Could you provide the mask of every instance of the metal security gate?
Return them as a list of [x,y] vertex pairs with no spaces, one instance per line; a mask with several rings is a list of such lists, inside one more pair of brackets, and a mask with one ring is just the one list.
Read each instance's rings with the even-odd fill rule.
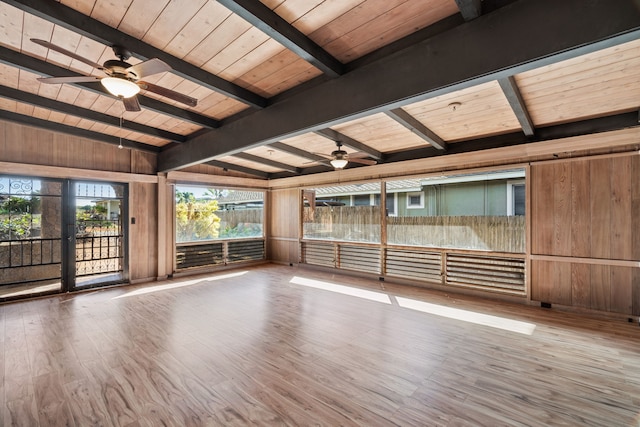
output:
[[0,301],[36,295],[68,291],[124,282],[128,281],[127,232],[127,184],[91,182],[0,175]]
[[63,260],[62,238],[63,184],[62,180],[42,179],[0,175],[0,301],[50,293],[60,292],[62,288],[61,272]]
[[67,220],[67,238],[70,260],[67,273],[70,290],[123,282],[127,280],[127,259],[125,255],[127,230],[126,213],[127,186],[123,184],[92,182],[69,182],[70,201]]

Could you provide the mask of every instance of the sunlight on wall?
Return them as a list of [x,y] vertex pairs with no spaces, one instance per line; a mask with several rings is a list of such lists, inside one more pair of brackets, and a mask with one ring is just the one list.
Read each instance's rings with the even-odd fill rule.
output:
[[510,319],[476,312],[429,303],[413,299],[395,296],[390,296],[383,293],[332,283],[295,276],[290,281],[290,283],[356,297],[387,304],[392,304],[392,298],[396,301],[400,307],[448,318],[476,324],[527,335],[532,335],[536,327],[535,324]]
[[116,299],[147,294],[155,292],[195,285],[201,283],[219,280],[241,276],[247,273],[247,271],[241,271],[227,274],[212,276],[185,281],[175,282],[137,289],[115,297],[111,299]]

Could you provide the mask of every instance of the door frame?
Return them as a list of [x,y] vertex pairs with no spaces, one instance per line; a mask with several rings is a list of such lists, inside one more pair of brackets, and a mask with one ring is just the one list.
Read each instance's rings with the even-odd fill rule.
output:
[[[62,251],[62,287],[61,292],[71,292],[129,283],[129,224],[128,220],[129,200],[129,183],[102,181],[87,179],[64,179],[62,196],[63,204]],[[123,193],[121,201],[120,212],[122,232],[122,274],[119,279],[85,285],[78,287],[76,273],[76,200],[75,187],[78,183],[105,185],[119,185],[123,187]]]

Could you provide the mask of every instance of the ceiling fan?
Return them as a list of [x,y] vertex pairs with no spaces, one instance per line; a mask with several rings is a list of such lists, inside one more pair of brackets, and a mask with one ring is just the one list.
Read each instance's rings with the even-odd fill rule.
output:
[[110,93],[122,100],[127,111],[140,111],[140,105],[136,96],[141,89],[146,90],[192,107],[197,106],[197,99],[157,85],[139,80],[145,77],[170,70],[170,66],[158,58],[154,58],[134,65],[125,62],[132,54],[125,48],[117,45],[112,47],[114,54],[120,59],[108,60],[101,65],[70,51],[44,40],[32,38],[32,42],[70,57],[105,72],[106,77],[84,76],[56,77],[38,78],[40,82],[48,84],[76,83],[85,82],[100,82]]
[[336,141],[337,150],[334,150],[329,156],[321,153],[315,153],[323,157],[325,157],[334,169],[338,170],[346,167],[349,162],[362,164],[367,165],[375,165],[377,162],[374,160],[362,158],[368,156],[368,154],[363,152],[352,153],[350,154],[341,149],[342,145],[339,141]]

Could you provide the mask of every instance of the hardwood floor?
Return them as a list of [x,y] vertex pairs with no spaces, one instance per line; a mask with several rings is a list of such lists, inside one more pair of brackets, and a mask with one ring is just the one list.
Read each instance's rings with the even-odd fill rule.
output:
[[640,328],[638,324],[596,319],[538,308],[474,299],[346,276],[293,267],[269,265],[192,278],[39,299],[0,306],[0,370],[3,374],[0,391],[0,422],[7,426],[112,426],[289,425],[404,426],[638,426],[640,422]]

